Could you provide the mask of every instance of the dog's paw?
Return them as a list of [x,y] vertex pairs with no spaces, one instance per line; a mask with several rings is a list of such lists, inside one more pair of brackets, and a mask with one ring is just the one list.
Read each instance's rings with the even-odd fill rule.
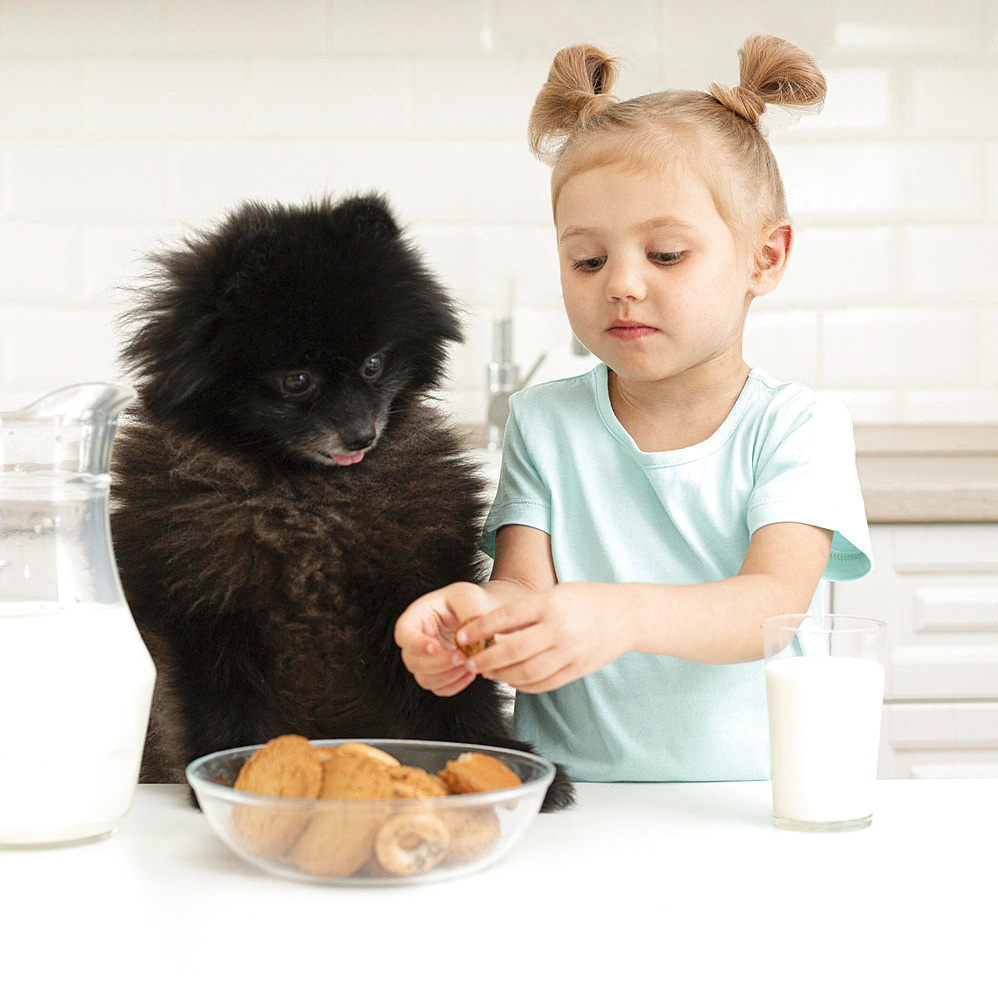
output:
[[576,800],[574,786],[561,765],[556,765],[556,775],[548,789],[541,807],[541,812],[551,812],[560,810],[574,805]]

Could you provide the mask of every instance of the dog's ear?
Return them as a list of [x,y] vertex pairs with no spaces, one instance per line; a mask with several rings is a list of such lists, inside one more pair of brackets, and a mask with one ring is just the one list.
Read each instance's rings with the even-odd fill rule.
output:
[[191,307],[191,302],[176,301],[166,307],[165,294],[144,310],[136,309],[132,315],[143,324],[133,338],[122,348],[122,360],[138,382],[141,395],[151,414],[162,421],[184,424],[193,402],[215,383],[224,369],[224,358],[216,356],[212,331],[217,318],[213,312]]
[[351,219],[354,230],[363,235],[376,235],[388,239],[398,239],[401,235],[401,230],[384,196],[373,192],[368,194],[349,198],[340,203],[338,210]]

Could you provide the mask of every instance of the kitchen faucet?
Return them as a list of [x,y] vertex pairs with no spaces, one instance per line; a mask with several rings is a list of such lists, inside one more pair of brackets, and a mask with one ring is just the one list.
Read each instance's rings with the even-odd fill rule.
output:
[[493,323],[492,361],[488,364],[487,375],[488,402],[487,407],[487,449],[491,451],[501,450],[503,442],[506,423],[509,415],[509,399],[512,394],[528,384],[546,357],[546,353],[541,353],[524,379],[520,380],[519,367],[512,360],[512,318],[504,318]]

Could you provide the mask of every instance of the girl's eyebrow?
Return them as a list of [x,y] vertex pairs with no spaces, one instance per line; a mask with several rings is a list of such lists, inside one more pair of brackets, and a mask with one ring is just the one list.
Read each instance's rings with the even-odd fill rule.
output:
[[[634,228],[639,231],[650,231],[658,229],[668,229],[688,233],[696,230],[695,226],[676,217],[668,216],[661,216],[644,221]],[[581,236],[586,237],[601,235],[601,230],[597,227],[576,226],[567,228],[559,237],[559,244],[569,239]]]

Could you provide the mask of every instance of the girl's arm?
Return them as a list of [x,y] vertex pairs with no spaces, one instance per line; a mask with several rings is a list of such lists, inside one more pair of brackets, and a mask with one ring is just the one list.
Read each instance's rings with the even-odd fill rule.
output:
[[744,662],[763,657],[761,623],[769,616],[806,611],[820,579],[830,552],[832,531],[804,524],[787,522],[768,525],[756,531],[736,577],[696,585],[556,583],[548,535],[536,529],[511,524],[498,532],[492,578],[486,586],[493,608],[457,632],[456,641],[469,645],[497,633],[502,639],[465,662],[466,669],[503,681],[526,693],[549,691],[603,667],[626,651],[636,650],[710,663]]

